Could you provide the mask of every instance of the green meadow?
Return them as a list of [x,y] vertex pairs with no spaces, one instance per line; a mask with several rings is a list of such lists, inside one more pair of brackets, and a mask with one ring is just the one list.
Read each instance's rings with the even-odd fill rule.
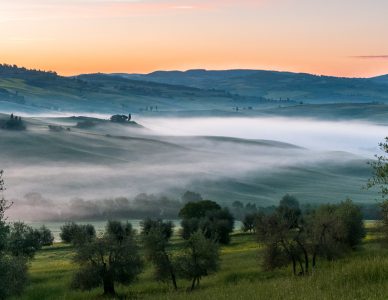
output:
[[[388,250],[382,248],[377,239],[374,224],[366,223],[368,233],[361,247],[356,251],[338,260],[331,262],[320,260],[313,274],[305,277],[293,276],[290,267],[270,272],[264,271],[261,267],[262,246],[256,242],[253,234],[234,233],[230,245],[221,247],[221,257],[220,270],[216,273],[203,278],[199,288],[192,292],[188,292],[189,282],[178,280],[179,290],[174,292],[167,283],[156,282],[153,278],[153,267],[147,261],[145,270],[134,284],[127,286],[117,286],[118,299],[253,299],[387,299],[388,291]],[[69,288],[72,275],[76,267],[72,262],[73,250],[71,246],[57,243],[38,252],[35,258],[31,263],[29,271],[30,281],[28,286],[21,296],[13,299],[33,299],[37,300],[46,299],[102,299],[102,289],[95,289],[88,292],[74,291]],[[175,236],[172,251],[179,251],[182,246],[180,237]]]

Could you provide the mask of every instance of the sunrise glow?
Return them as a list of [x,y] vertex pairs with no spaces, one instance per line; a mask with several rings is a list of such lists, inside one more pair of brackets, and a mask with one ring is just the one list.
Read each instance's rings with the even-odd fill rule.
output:
[[384,37],[388,29],[386,18],[388,3],[384,0],[363,1],[359,0],[327,1],[295,0],[226,0],[115,0],[2,0],[0,4],[0,35],[1,41],[0,62],[20,65],[28,67],[54,70],[63,75],[97,72],[136,72],[143,73],[161,69],[170,70],[175,69],[182,70],[194,68],[219,69],[243,68],[284,70],[341,76],[370,76],[386,73],[388,69],[388,40]]

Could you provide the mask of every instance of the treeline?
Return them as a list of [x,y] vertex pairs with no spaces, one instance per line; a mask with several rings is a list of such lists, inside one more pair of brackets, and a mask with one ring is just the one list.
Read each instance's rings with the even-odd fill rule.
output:
[[50,71],[44,71],[36,69],[28,69],[24,67],[18,67],[17,65],[5,64],[0,64],[0,76],[5,75],[7,76],[12,75],[37,75],[54,76],[58,76],[56,72]]
[[22,120],[21,116],[17,116],[12,113],[7,120],[0,120],[0,127],[1,129],[12,130],[25,130],[26,128],[25,122]]
[[[245,203],[245,204],[240,201],[234,201],[230,207],[233,214],[236,219],[243,222],[246,218],[251,218],[258,213],[262,213],[267,214],[273,213],[276,209],[276,205],[264,206],[258,206],[254,203],[250,202]],[[364,220],[380,220],[382,216],[381,213],[381,208],[379,203],[373,203],[369,204],[361,203],[357,203],[357,205],[360,209]],[[319,204],[303,203],[299,205],[302,212],[307,212],[318,208]]]

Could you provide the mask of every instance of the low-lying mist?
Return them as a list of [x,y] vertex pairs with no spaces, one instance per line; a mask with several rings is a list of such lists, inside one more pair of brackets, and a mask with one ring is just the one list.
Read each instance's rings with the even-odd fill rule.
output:
[[376,154],[378,150],[378,143],[382,141],[388,134],[388,130],[387,126],[380,125],[366,122],[352,121],[327,121],[312,119],[284,118],[279,117],[245,118],[234,118],[140,118],[140,122],[146,127],[151,129],[155,132],[166,135],[191,136],[226,136],[247,139],[259,139],[274,140],[289,143],[310,149],[324,151],[344,151],[369,156]]
[[[349,196],[359,202],[370,202],[374,197],[360,188],[371,174],[365,160],[377,152],[377,144],[385,137],[386,127],[367,123],[345,122],[332,122],[279,118],[190,118],[186,119],[138,118],[134,120],[150,130],[136,129],[122,125],[103,123],[89,129],[78,129],[69,120],[35,118],[26,132],[11,132],[1,131],[0,168],[4,169],[7,188],[6,196],[15,202],[9,213],[11,219],[38,220],[104,219],[111,217],[130,218],[141,218],[147,215],[172,218],[180,208],[179,196],[186,190],[196,190],[205,197],[229,206],[235,200],[255,203],[259,206],[266,206],[276,203],[284,193],[293,193],[303,202],[338,202]],[[51,132],[46,128],[49,122],[69,124],[71,131]]]

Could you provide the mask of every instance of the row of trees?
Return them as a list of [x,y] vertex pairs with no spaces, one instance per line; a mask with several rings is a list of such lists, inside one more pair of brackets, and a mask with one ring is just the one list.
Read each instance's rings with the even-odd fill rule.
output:
[[[199,283],[202,277],[208,275],[217,270],[219,258],[218,244],[215,240],[209,239],[199,230],[195,232],[185,241],[182,251],[178,252],[172,250],[171,238],[173,231],[173,223],[160,220],[147,219],[142,222],[141,227],[140,241],[136,237],[135,232],[132,228],[131,224],[118,221],[108,221],[103,235],[97,236],[92,225],[81,225],[70,223],[63,226],[61,236],[74,245],[75,253],[74,261],[79,267],[73,278],[71,286],[75,289],[88,290],[102,286],[105,294],[111,296],[116,294],[115,287],[116,283],[127,285],[131,284],[143,270],[144,260],[140,254],[140,244],[142,242],[145,258],[155,266],[154,276],[157,281],[170,282],[174,289],[178,289],[178,278],[186,279],[191,281],[189,289],[193,290]],[[83,238],[82,233],[88,237]]]
[[[145,258],[153,264],[155,268],[154,276],[157,281],[169,281],[174,289],[178,289],[178,278],[189,280],[191,284],[187,289],[192,290],[199,285],[202,278],[217,270],[219,263],[219,243],[229,243],[234,221],[232,216],[227,209],[223,209],[214,201],[195,199],[199,201],[185,203],[179,214],[182,219],[182,226],[181,235],[184,239],[182,251],[173,251],[171,240],[174,228],[173,223],[155,219],[145,219],[141,224],[141,239],[144,249]],[[64,242],[73,244],[76,250],[74,261],[80,266],[73,279],[72,287],[77,289],[88,290],[99,286],[103,287],[105,295],[115,295],[115,283],[130,284],[143,271],[143,261],[139,253],[139,242],[130,223],[124,223],[117,221],[109,221],[103,234],[98,236],[93,226],[89,224],[85,225],[80,225],[73,222],[68,223],[61,227],[60,237]]]

